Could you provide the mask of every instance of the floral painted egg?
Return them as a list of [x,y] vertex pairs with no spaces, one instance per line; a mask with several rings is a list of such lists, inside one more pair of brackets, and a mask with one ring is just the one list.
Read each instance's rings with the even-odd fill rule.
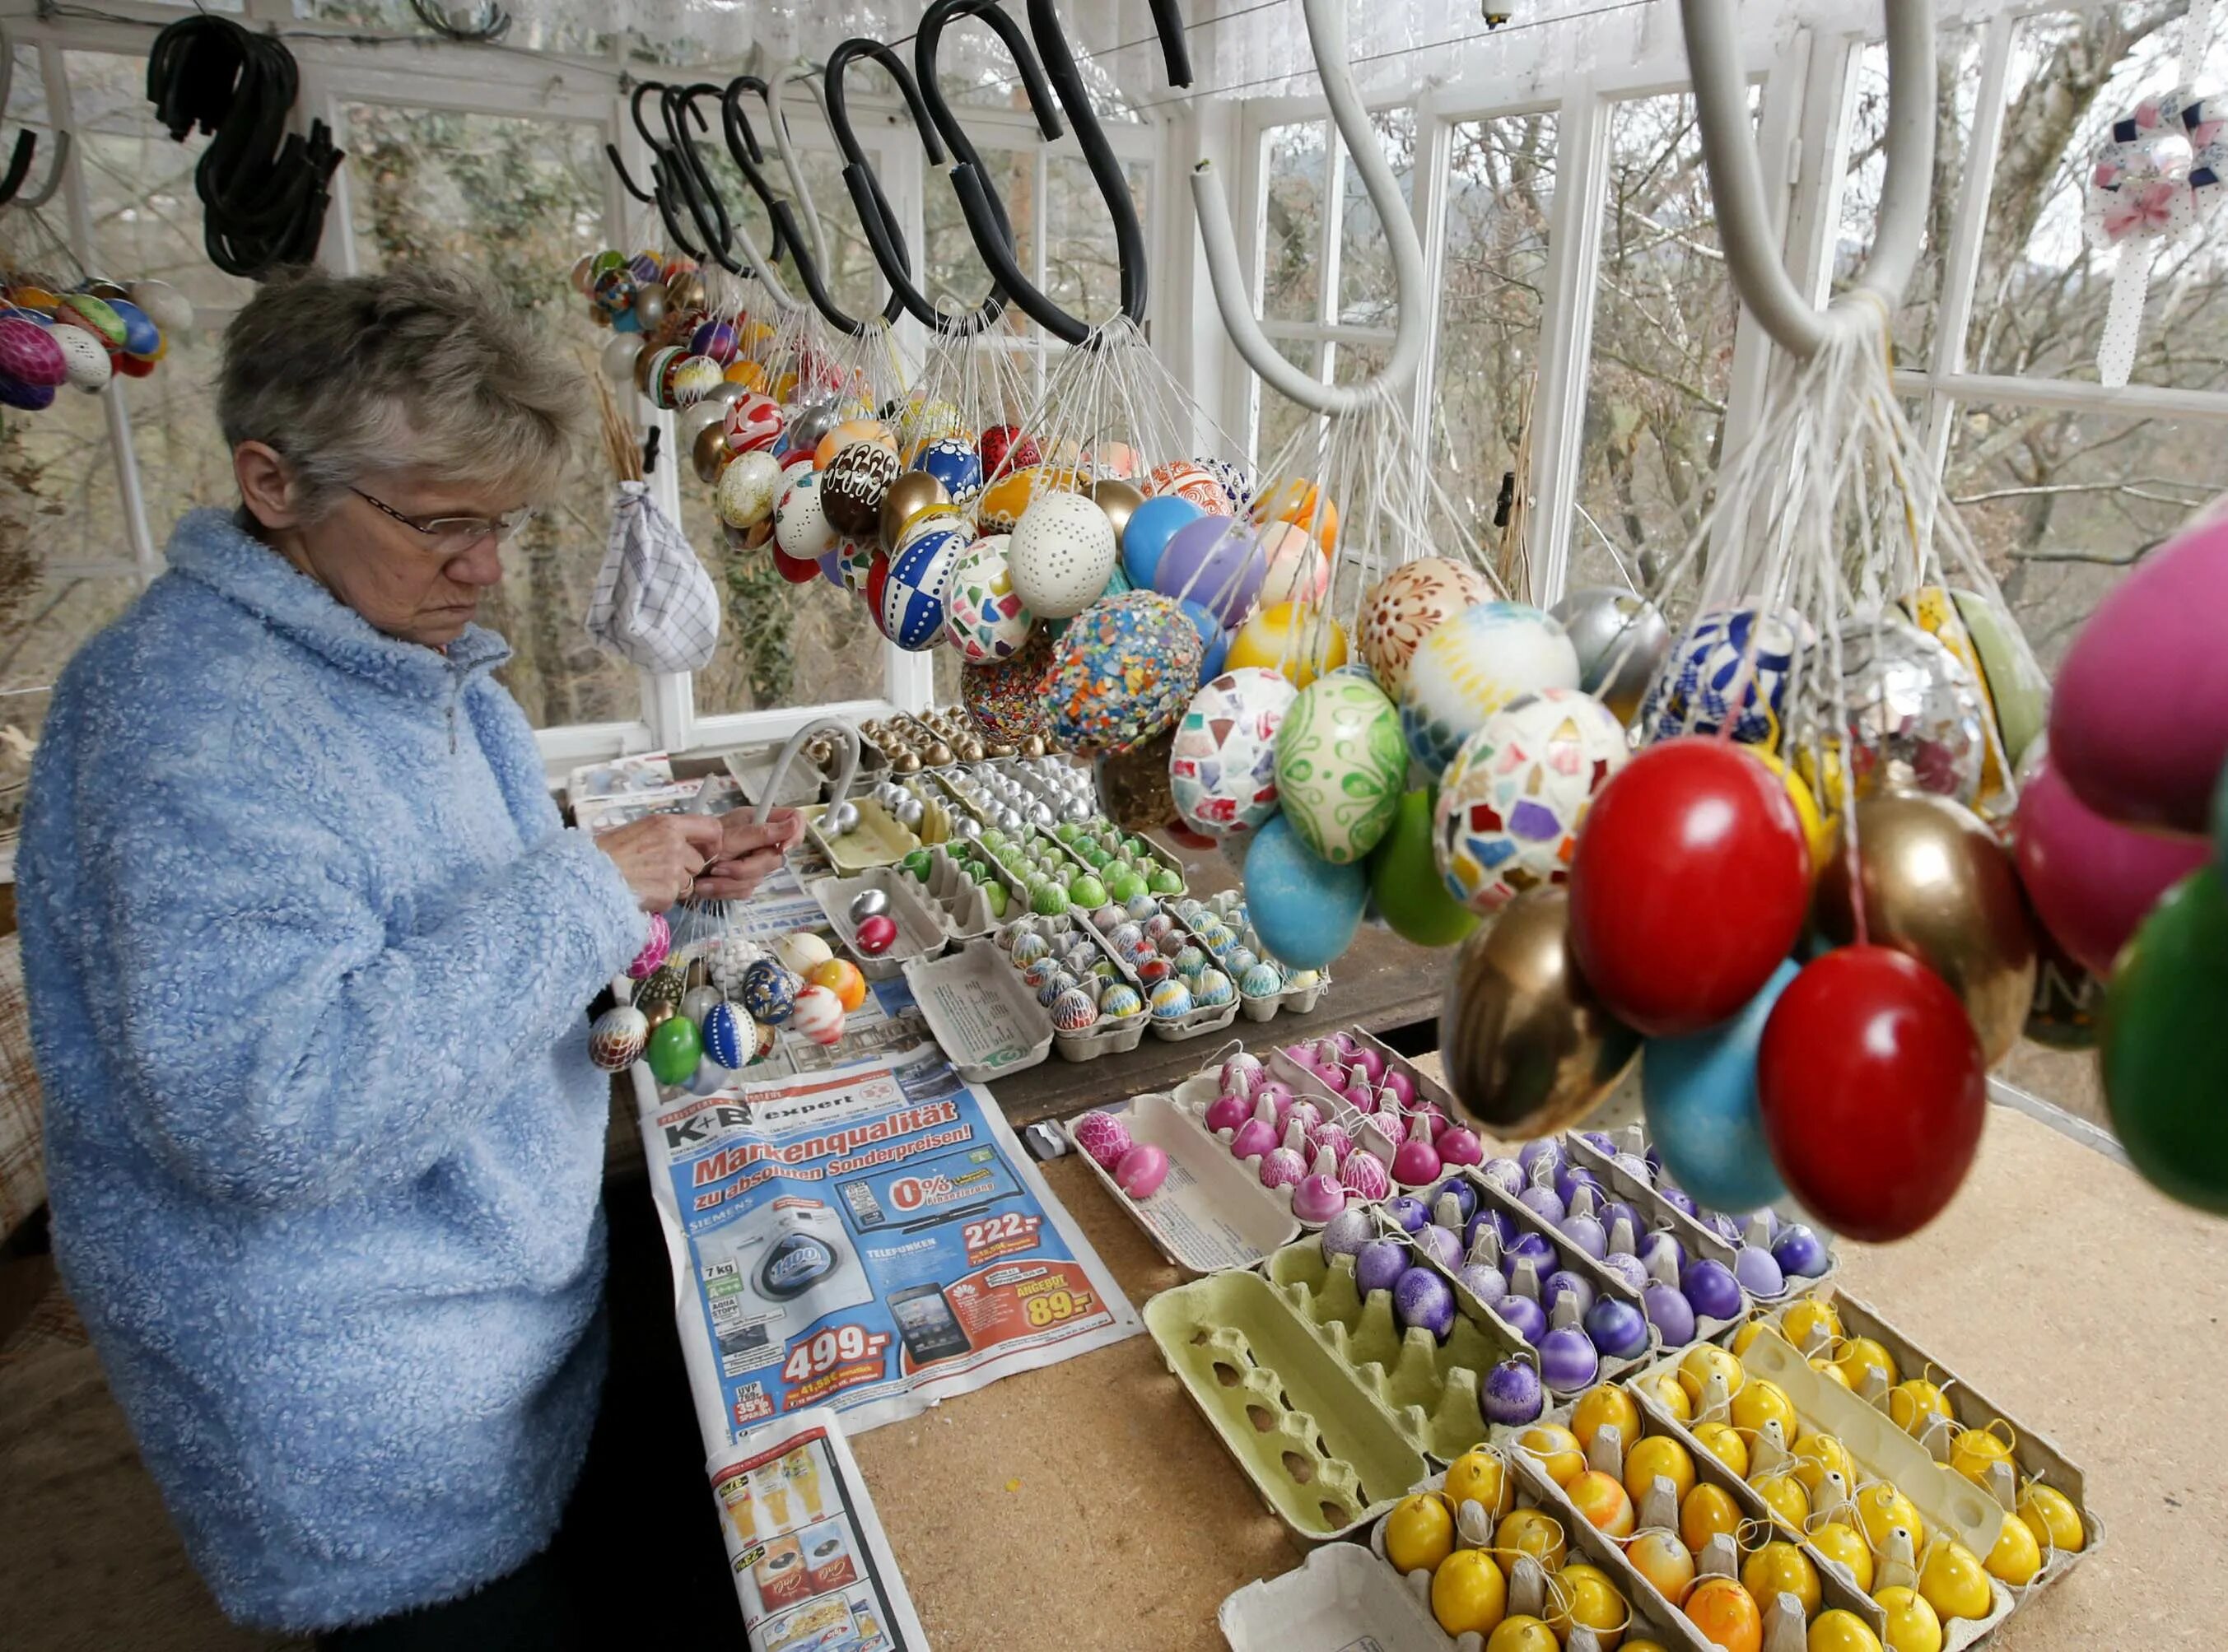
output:
[[1195,1002],[1203,1007],[1220,1007],[1233,1002],[1235,989],[1228,975],[1218,969],[1207,968],[1203,971],[1193,985],[1193,992]]
[[1560,623],[1529,604],[1496,601],[1476,604],[1437,625],[1422,640],[1412,657],[1399,698],[1400,722],[1411,754],[1435,775],[1444,769],[1463,742],[1510,699],[1547,688],[1577,688],[1580,679],[1576,650]]
[[1073,620],[1056,645],[1048,693],[1050,728],[1054,742],[1071,749],[1120,755],[1151,739],[1176,722],[1197,686],[1203,649],[1196,629],[1175,601],[1151,591],[1131,591],[1093,603]]
[[590,1057],[599,1068],[607,1071],[622,1071],[643,1054],[651,1031],[649,1022],[640,1009],[622,1004],[605,1011],[592,1024],[589,1040]]
[[1276,735],[1275,777],[1284,816],[1309,853],[1331,864],[1354,863],[1368,854],[1392,824],[1406,776],[1407,754],[1401,738],[1400,718],[1392,704],[1373,684],[1354,676],[1324,678],[1297,692]]
[[1180,460],[1161,465],[1150,471],[1145,493],[1148,497],[1173,496],[1182,498],[1209,514],[1232,515],[1237,506],[1218,477],[1194,461]]
[[1592,798],[1626,761],[1628,749],[1623,726],[1600,700],[1576,689],[1552,689],[1511,701],[1463,743],[1443,776],[1434,818],[1434,847],[1439,869],[1451,896],[1481,915],[1493,913],[1519,893],[1544,883],[1565,883],[1577,836]]
[[839,533],[871,544],[879,532],[880,505],[900,470],[897,456],[879,442],[861,439],[840,450],[822,470],[821,506],[829,521]]
[[727,446],[735,452],[771,451],[784,434],[785,422],[780,405],[771,397],[758,392],[747,392],[728,404],[721,423]]
[[648,937],[643,947],[626,968],[627,976],[637,980],[643,980],[667,960],[670,951],[671,934],[668,922],[663,914],[652,912],[649,916]]
[[941,483],[952,501],[963,507],[971,504],[983,491],[983,464],[972,444],[958,436],[941,435],[925,443],[912,458],[911,469],[933,476]]
[[1284,989],[1282,978],[1273,964],[1258,962],[1244,971],[1239,981],[1239,991],[1246,997],[1258,998],[1275,996]]
[[798,996],[797,979],[776,962],[763,959],[751,965],[744,973],[737,997],[746,1012],[760,1025],[777,1025],[789,1019]]
[[1049,694],[1051,676],[1055,660],[1055,639],[1040,628],[1010,659],[983,663],[960,673],[961,704],[970,718],[990,741],[1017,746],[1029,738],[1050,739]]
[[969,542],[963,527],[939,527],[908,537],[891,559],[882,596],[882,629],[901,648],[916,653],[932,648],[943,640],[947,611],[946,596],[955,569]]
[[1192,992],[1181,980],[1172,977],[1159,982],[1152,987],[1149,1001],[1153,1018],[1157,1021],[1174,1021],[1189,1013],[1194,1008]]
[[819,472],[803,465],[787,473],[787,481],[775,504],[773,519],[776,544],[784,553],[800,560],[816,560],[836,546],[837,537],[821,507]]
[[832,1047],[842,1039],[846,1016],[840,1000],[833,991],[823,985],[811,985],[797,993],[788,1020],[790,1027],[823,1047]]
[[1122,1018],[1139,1013],[1145,1006],[1136,989],[1124,982],[1115,981],[1108,984],[1100,995],[1098,1008],[1101,1014],[1107,1018]]
[[752,1056],[756,1045],[756,1027],[748,1016],[724,999],[706,1011],[701,1025],[704,1054],[720,1066],[732,1069],[741,1068]]
[[1088,993],[1079,987],[1068,990],[1055,998],[1051,1006],[1051,1019],[1056,1030],[1072,1032],[1086,1030],[1094,1024],[1098,1018],[1099,1010]]
[[1038,616],[1054,619],[1078,616],[1101,596],[1114,570],[1118,549],[1111,520],[1095,501],[1079,494],[1053,491],[1033,500],[1013,527],[1008,555],[1013,586],[1026,605]]
[[1413,654],[1425,636],[1451,616],[1491,599],[1491,588],[1483,575],[1475,569],[1445,558],[1428,557],[1399,564],[1365,593],[1357,635],[1358,650],[1387,694],[1398,700]]
[[1046,936],[1031,932],[1021,934],[1015,938],[1011,947],[1012,960],[1017,969],[1026,969],[1047,957],[1051,951],[1051,944]]
[[[1776,747],[1783,722],[1786,686],[1798,649],[1812,640],[1811,628],[1790,610],[1768,614],[1744,609],[1714,611],[1700,616],[1673,646],[1669,664],[1642,704],[1640,722],[1652,741],[1668,739],[1682,733],[1713,734],[1731,722],[1733,740]],[[1752,648],[1753,663],[1744,666]]]
[[975,503],[978,531],[984,535],[1012,534],[1022,513],[1029,507],[1040,488],[1048,489],[1051,486],[1040,469],[1034,465],[1019,469],[989,482]]
[[1034,616],[1013,588],[1008,558],[1011,535],[999,534],[977,539],[964,548],[955,563],[946,596],[946,634],[965,664],[978,665],[1011,659],[1026,643],[1034,625]]
[[998,424],[983,429],[976,445],[986,478],[1034,467],[1041,462],[1041,453],[1035,440],[1027,436],[1015,424]]
[[1171,747],[1169,766],[1171,789],[1177,812],[1193,829],[1213,839],[1235,836],[1254,830],[1278,807],[1275,775],[1276,734],[1298,692],[1281,673],[1250,666],[1223,673],[1197,690],[1179,722]]
[[722,522],[733,528],[752,528],[770,520],[784,485],[783,475],[773,456],[762,450],[741,453],[721,471],[715,494],[715,507]]
[[1197,465],[1217,481],[1232,503],[1233,513],[1246,507],[1252,503],[1255,491],[1254,479],[1244,467],[1220,458],[1201,456],[1194,461]]

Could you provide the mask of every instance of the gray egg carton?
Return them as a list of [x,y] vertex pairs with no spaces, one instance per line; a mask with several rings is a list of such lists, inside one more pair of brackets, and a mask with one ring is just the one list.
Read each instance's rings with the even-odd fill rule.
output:
[[[852,877],[826,877],[814,880],[806,890],[819,905],[832,930],[868,980],[885,980],[897,976],[907,962],[932,959],[944,953],[951,941],[940,909],[923,898],[919,883],[899,865],[874,867]],[[898,927],[898,936],[882,954],[871,956],[860,950],[848,908],[858,894],[868,889],[880,890],[887,898],[887,912]]]

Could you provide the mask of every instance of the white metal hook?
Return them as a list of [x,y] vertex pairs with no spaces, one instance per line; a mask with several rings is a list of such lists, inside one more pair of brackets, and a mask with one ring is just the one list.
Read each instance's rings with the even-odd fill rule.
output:
[[1348,414],[1411,384],[1421,362],[1425,329],[1426,277],[1423,252],[1406,201],[1389,166],[1346,64],[1348,51],[1345,0],[1303,0],[1305,23],[1328,109],[1383,226],[1392,258],[1398,314],[1394,341],[1384,370],[1364,383],[1324,386],[1286,360],[1262,331],[1241,265],[1225,193],[1210,162],[1201,161],[1194,170],[1191,187],[1216,303],[1234,346],[1257,374],[1285,398],[1322,414]]
[[1751,130],[1746,79],[1738,63],[1733,0],[1680,0],[1706,169],[1726,260],[1738,292],[1755,318],[1778,343],[1796,358],[1808,359],[1834,333],[1873,328],[1898,303],[1915,268],[1924,229],[1936,137],[1936,38],[1933,0],[1884,0],[1889,73],[1885,165],[1874,246],[1859,282],[1821,312],[1802,297],[1781,263]]
[[766,100],[774,142],[811,243],[811,254],[824,278],[833,284],[833,272],[823,226],[807,180],[791,144],[784,99],[791,85],[801,80],[806,84],[809,99],[820,105],[825,121],[824,93],[818,70],[802,60],[772,76]]
[[[68,131],[57,129],[50,132],[50,165],[44,182],[35,190],[20,189],[4,206],[33,208],[43,206],[54,196],[67,165],[71,151],[72,136]],[[4,25],[0,25],[0,112],[4,112],[12,92],[15,61],[13,42]]]

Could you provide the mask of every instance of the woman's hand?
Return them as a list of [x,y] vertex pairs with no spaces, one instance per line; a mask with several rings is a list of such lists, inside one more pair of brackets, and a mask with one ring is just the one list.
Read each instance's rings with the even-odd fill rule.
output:
[[689,896],[698,873],[722,850],[723,834],[720,820],[702,814],[654,814],[598,835],[595,845],[613,860],[644,911],[662,912]]
[[781,863],[784,852],[802,839],[804,821],[793,809],[776,808],[763,825],[753,821],[747,811],[734,810],[717,818],[724,836],[714,860],[696,878],[694,891],[696,899],[733,900],[747,898]]

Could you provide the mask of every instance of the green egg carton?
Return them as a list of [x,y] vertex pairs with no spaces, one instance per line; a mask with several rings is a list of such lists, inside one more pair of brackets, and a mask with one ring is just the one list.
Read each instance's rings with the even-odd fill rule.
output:
[[1352,1256],[1323,1257],[1319,1241],[1309,1237],[1277,1250],[1265,1262],[1268,1276],[1284,1301],[1370,1396],[1382,1406],[1412,1445],[1441,1464],[1487,1439],[1490,1430],[1480,1409],[1479,1387],[1485,1371],[1521,1349],[1505,1334],[1458,1303],[1453,1329],[1443,1345],[1421,1328],[1400,1329],[1394,1320],[1391,1292],[1358,1292]]
[[1296,1536],[1310,1543],[1335,1540],[1362,1529],[1431,1471],[1424,1456],[1258,1272],[1222,1272],[1160,1293],[1147,1302],[1143,1317],[1166,1363],[1253,1483],[1266,1505]]

